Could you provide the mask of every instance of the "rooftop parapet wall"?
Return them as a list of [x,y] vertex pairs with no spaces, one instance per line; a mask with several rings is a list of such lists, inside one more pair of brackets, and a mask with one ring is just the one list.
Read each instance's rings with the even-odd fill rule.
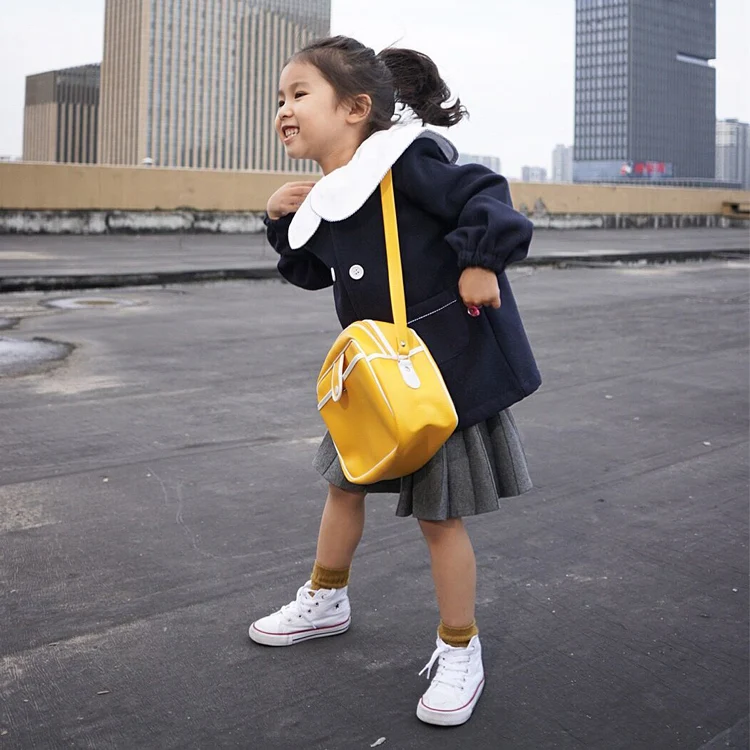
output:
[[124,167],[29,163],[0,164],[0,209],[47,211],[87,211],[106,210],[137,211],[172,210],[186,208],[202,211],[234,212],[239,211],[259,212],[264,210],[268,197],[286,181],[310,179],[309,175],[282,173],[172,169],[148,167]]
[[[96,214],[180,212],[192,216],[206,214],[253,216],[255,221],[235,223],[236,231],[242,226],[260,227],[256,215],[264,211],[267,199],[282,183],[310,177],[286,173],[226,171],[29,163],[0,163],[0,213],[18,218],[30,213],[70,212],[77,215]],[[750,191],[733,190],[511,182],[511,190],[515,207],[532,217],[536,225],[553,227],[614,226],[720,226],[728,204],[746,206],[750,201]],[[190,231],[194,223],[192,219],[182,221],[182,230]],[[99,231],[119,231],[114,226],[105,226]],[[170,231],[167,226],[160,229],[155,224],[153,231]],[[19,225],[9,231],[25,231]]]

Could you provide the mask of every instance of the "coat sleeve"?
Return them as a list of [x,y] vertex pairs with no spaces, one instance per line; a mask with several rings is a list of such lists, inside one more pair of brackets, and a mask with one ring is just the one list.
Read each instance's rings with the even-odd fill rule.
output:
[[307,244],[298,249],[290,248],[288,240],[288,231],[294,214],[289,214],[278,220],[271,220],[266,213],[264,220],[268,240],[280,256],[277,267],[282,277],[294,285],[309,290],[317,290],[332,286],[333,282],[330,270],[309,248]]
[[459,268],[482,267],[502,274],[508,264],[521,260],[527,256],[534,226],[526,217],[513,209],[508,183],[504,177],[478,164],[457,165],[448,163],[437,145],[429,139],[418,139],[406,150],[393,169],[395,189],[403,191],[409,200],[427,212],[444,221],[449,230],[444,239],[456,251]]

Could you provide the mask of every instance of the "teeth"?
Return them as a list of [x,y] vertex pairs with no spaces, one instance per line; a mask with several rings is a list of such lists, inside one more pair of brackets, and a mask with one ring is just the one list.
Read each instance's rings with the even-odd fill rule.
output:
[[284,133],[285,137],[287,137],[298,134],[299,132],[299,128],[293,127],[287,127],[289,128],[284,128]]

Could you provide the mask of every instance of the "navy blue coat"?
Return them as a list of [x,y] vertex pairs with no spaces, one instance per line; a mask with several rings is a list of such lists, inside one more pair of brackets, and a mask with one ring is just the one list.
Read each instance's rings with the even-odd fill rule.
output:
[[[460,430],[480,422],[526,397],[540,387],[541,379],[505,272],[506,266],[527,256],[533,225],[521,214],[512,209],[507,180],[484,167],[473,164],[460,166],[449,163],[438,145],[429,138],[417,138],[392,167],[408,317],[411,326],[426,343],[442,373],[457,410]],[[300,249],[290,249],[287,236],[293,213],[273,222],[266,216],[267,238],[279,254],[278,270],[293,285],[312,290],[333,286],[337,314],[343,328],[361,318],[392,322],[380,192],[376,190],[353,216],[340,222],[322,222],[312,238]],[[483,308],[480,317],[470,317],[458,293],[458,282],[462,269],[475,266],[494,270],[499,278],[501,309]]]

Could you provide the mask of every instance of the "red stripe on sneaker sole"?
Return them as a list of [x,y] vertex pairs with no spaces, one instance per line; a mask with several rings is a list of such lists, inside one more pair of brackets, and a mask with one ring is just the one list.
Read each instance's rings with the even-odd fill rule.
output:
[[303,636],[298,637],[293,639],[293,643],[299,643],[304,641],[328,636],[333,635],[340,634],[347,631],[350,625],[346,624],[346,625],[342,627],[335,631],[331,631],[321,632],[317,631]]
[[256,632],[273,637],[286,637],[311,633],[322,633],[334,629],[339,628],[350,622],[350,618],[337,624],[320,628],[312,628],[284,633],[280,633],[264,631],[256,627],[254,623],[253,623],[252,627]]

